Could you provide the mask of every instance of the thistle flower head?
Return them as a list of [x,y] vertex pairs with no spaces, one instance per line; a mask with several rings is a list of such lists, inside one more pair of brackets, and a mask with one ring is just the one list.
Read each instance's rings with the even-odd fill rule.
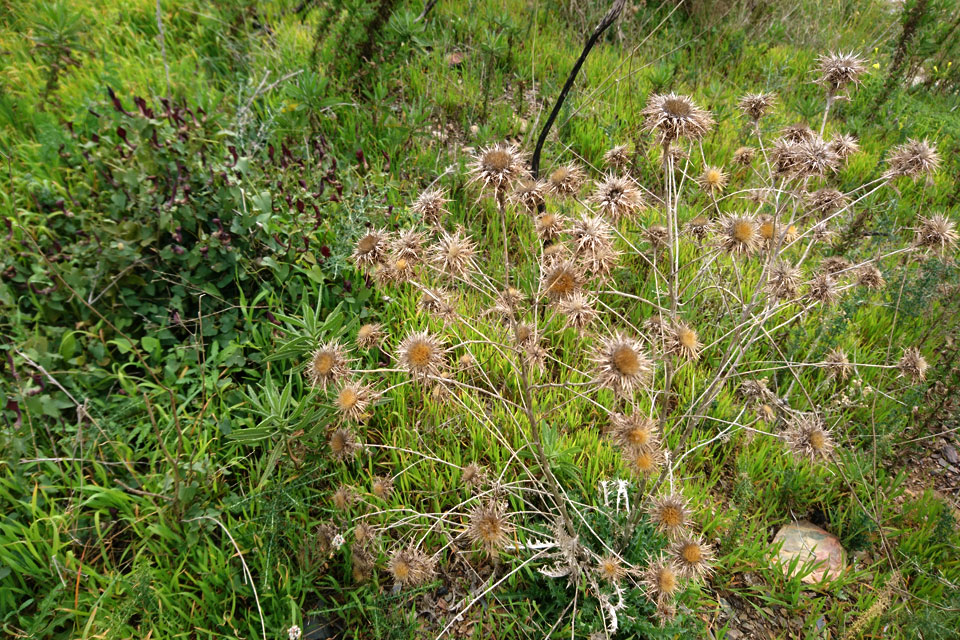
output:
[[548,187],[547,183],[524,178],[517,181],[513,189],[508,196],[510,202],[521,207],[529,213],[537,213],[544,202],[544,197]]
[[481,149],[470,164],[471,182],[479,183],[485,188],[491,188],[499,192],[504,192],[509,189],[522,177],[527,173],[524,166],[525,160],[516,145],[499,143],[492,146]]
[[362,349],[368,349],[379,346],[383,341],[385,334],[382,325],[378,323],[367,323],[358,328],[356,339],[357,346]]
[[838,347],[830,350],[826,355],[822,364],[831,378],[835,378],[841,381],[845,381],[849,376],[853,368],[845,351]]
[[820,218],[824,218],[837,211],[849,205],[850,199],[839,190],[831,188],[824,188],[806,194],[806,202],[811,211],[817,214]]
[[699,340],[697,332],[693,328],[681,321],[675,321],[672,326],[668,336],[667,349],[672,355],[681,358],[695,361],[699,359],[699,353],[702,346]]
[[747,166],[751,164],[756,156],[756,149],[752,147],[743,146],[736,149],[733,154],[732,159],[733,163],[739,166]]
[[435,572],[435,564],[432,558],[417,549],[411,548],[394,552],[391,556],[387,566],[388,570],[396,584],[402,587],[407,586],[413,587],[421,585],[431,580]]
[[702,174],[695,180],[701,189],[707,193],[714,196],[722,192],[727,183],[728,176],[720,167],[706,166]]
[[604,581],[610,583],[616,583],[620,581],[626,573],[619,559],[616,555],[609,553],[598,560],[596,568],[596,572],[599,578]]
[[337,341],[331,341],[321,345],[312,354],[306,369],[307,376],[312,386],[326,389],[329,384],[335,382],[347,374],[349,361],[344,346]]
[[642,477],[649,477],[660,471],[661,466],[664,460],[664,455],[662,450],[658,447],[648,447],[643,449],[631,449],[624,452],[629,469],[634,473]]
[[589,216],[574,220],[571,225],[569,232],[574,242],[575,252],[579,255],[595,253],[612,248],[613,229],[608,222],[599,216]]
[[400,343],[397,353],[397,359],[400,366],[415,377],[425,377],[438,374],[444,362],[445,357],[441,341],[426,331],[416,331],[411,333]]
[[611,416],[611,435],[615,443],[627,451],[635,451],[655,449],[659,448],[659,434],[656,421],[652,418],[636,413],[626,414],[616,413]]
[[548,211],[537,216],[535,220],[535,230],[539,238],[545,242],[552,242],[557,239],[564,230],[565,220],[561,215]]
[[629,396],[639,387],[648,384],[653,372],[654,362],[648,358],[638,341],[618,332],[613,335],[602,339],[592,359],[596,366],[596,382],[601,386],[612,390],[619,396]]
[[671,556],[680,576],[684,578],[696,581],[700,581],[713,571],[714,554],[712,548],[700,536],[686,535],[677,540],[671,547]]
[[433,250],[433,262],[441,268],[444,272],[457,277],[461,277],[476,269],[474,259],[476,255],[476,249],[473,240],[461,230],[457,229],[454,233],[443,232],[437,244]]
[[671,93],[667,94],[657,94],[650,97],[646,106],[641,113],[645,117],[644,130],[655,132],[661,143],[668,143],[684,138],[695,140],[702,138],[712,127],[714,122],[710,114],[696,105],[689,97]]
[[613,147],[606,152],[603,158],[606,165],[614,169],[622,169],[629,165],[630,161],[628,145],[619,145]]
[[751,403],[764,403],[774,399],[774,394],[768,387],[768,381],[765,377],[760,379],[752,379],[746,380],[739,386],[739,392],[746,402]]
[[810,302],[818,303],[825,307],[831,306],[839,300],[840,294],[834,277],[828,273],[819,273],[812,278],[808,285],[806,297]]
[[393,479],[385,476],[374,476],[371,480],[371,493],[376,497],[382,500],[388,500],[393,492]]
[[368,267],[381,264],[388,250],[389,244],[389,236],[384,230],[372,229],[359,239],[352,255],[352,259],[358,268]]
[[477,505],[470,511],[466,533],[468,538],[472,542],[481,546],[487,553],[492,554],[508,545],[515,528],[508,518],[506,503],[492,499]]
[[443,216],[450,214],[444,207],[449,201],[445,196],[445,192],[441,189],[430,189],[422,192],[414,202],[411,207],[412,212],[423,219],[430,224],[438,224]]
[[486,480],[486,470],[475,463],[471,463],[462,468],[460,482],[465,486],[469,488],[475,488],[483,484]]
[[798,123],[786,127],[781,130],[780,140],[792,144],[797,144],[812,140],[818,136],[806,123]]
[[780,244],[784,245],[793,242],[797,236],[797,229],[795,225],[787,225],[779,224],[777,220],[771,216],[763,216],[760,220],[758,227],[759,234],[763,241],[769,246]]
[[897,365],[901,377],[909,378],[914,383],[924,380],[929,365],[917,347],[911,347],[905,349],[903,354]]
[[788,428],[784,433],[789,448],[797,455],[816,461],[829,456],[834,448],[834,444],[830,433],[825,427],[821,419],[813,413],[800,413],[793,417]]
[[678,568],[672,560],[662,556],[650,562],[643,574],[642,584],[647,597],[652,601],[656,603],[666,602],[672,599],[680,589],[680,573]]
[[657,530],[674,539],[685,531],[691,522],[691,514],[685,499],[678,494],[668,494],[653,498],[648,508],[648,513]]
[[698,215],[688,221],[685,226],[686,231],[699,243],[702,243],[708,235],[710,228],[710,223],[709,219],[702,215]]
[[350,459],[359,451],[360,447],[353,432],[346,428],[337,428],[331,433],[328,443],[333,458],[339,461]]
[[398,232],[391,243],[391,255],[398,259],[403,259],[412,264],[416,264],[420,262],[424,254],[424,247],[425,237],[423,232],[413,229],[405,229]]
[[857,140],[854,136],[847,134],[836,134],[829,142],[830,149],[835,153],[841,162],[845,162],[850,156],[856,153],[860,150],[859,144]]
[[850,261],[842,256],[829,256],[820,263],[820,268],[823,272],[835,277],[845,272],[850,269],[851,265]]
[[936,172],[940,165],[940,157],[935,147],[929,143],[926,139],[922,140],[909,139],[906,143],[894,147],[887,156],[888,169],[883,176],[890,178],[905,176],[916,178],[924,175],[928,176]]
[[642,234],[645,239],[655,251],[659,251],[665,248],[669,241],[669,230],[663,225],[655,224],[649,226],[643,230]]
[[572,164],[558,167],[550,174],[548,181],[548,189],[550,193],[562,198],[572,197],[578,194],[585,180],[585,175],[583,170],[579,165]]
[[872,264],[866,264],[859,268],[857,272],[857,284],[872,290],[879,290],[886,284],[882,273],[879,268]]
[[338,510],[343,511],[347,510],[356,501],[357,497],[356,489],[348,485],[340,485],[334,493],[332,497],[332,501],[334,505]]
[[340,387],[336,394],[334,401],[335,408],[343,420],[359,421],[366,415],[371,403],[375,401],[378,395],[370,385],[350,382]]
[[758,120],[766,114],[774,104],[776,100],[776,95],[772,93],[753,93],[742,96],[738,103],[738,107],[742,113],[754,121]]
[[630,178],[608,175],[603,181],[598,183],[594,192],[590,197],[590,201],[596,204],[602,213],[614,222],[622,218],[631,218],[644,204],[643,197]]
[[860,76],[867,71],[865,60],[853,52],[848,53],[836,52],[831,54],[821,55],[818,59],[820,75],[818,82],[825,86],[831,95],[835,94],[852,84],[860,84]]
[[544,272],[541,284],[542,291],[551,299],[557,301],[563,300],[579,292],[583,285],[583,279],[581,274],[572,262],[564,261],[553,265]]
[[448,321],[457,317],[457,313],[455,305],[448,291],[442,288],[424,289],[418,302],[418,308],[433,316],[444,321]]
[[815,135],[809,139],[796,144],[793,149],[791,171],[799,177],[822,177],[828,173],[836,171],[840,163],[840,158],[830,145],[819,136]]
[[721,248],[731,254],[748,256],[755,252],[760,245],[761,239],[757,225],[753,218],[742,215],[724,215],[715,224],[716,232],[720,237],[720,244]]
[[596,309],[594,307],[595,302],[593,299],[581,292],[576,292],[559,301],[557,305],[557,311],[565,317],[566,326],[576,329],[577,331],[581,331],[587,327],[597,315]]
[[942,255],[953,249],[959,237],[954,223],[946,214],[938,213],[930,216],[920,218],[920,224],[916,230],[915,244],[919,247],[933,250],[935,252]]

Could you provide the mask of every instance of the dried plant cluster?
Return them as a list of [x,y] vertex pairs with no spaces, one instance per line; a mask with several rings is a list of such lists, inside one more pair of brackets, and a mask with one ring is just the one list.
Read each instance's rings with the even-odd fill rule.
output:
[[[869,363],[837,343],[786,354],[791,332],[804,321],[826,321],[848,295],[867,305],[884,299],[888,264],[937,256],[948,260],[958,239],[954,222],[942,212],[920,212],[904,246],[868,255],[854,248],[839,256],[833,243],[869,198],[901,180],[928,177],[939,165],[935,147],[915,139],[892,149],[878,178],[844,191],[833,178],[859,150],[854,137],[826,132],[830,105],[857,85],[866,65],[854,54],[823,56],[819,67],[827,105],[819,131],[803,123],[772,131],[765,123],[778,104],[768,92],[745,95],[738,105],[750,136],[731,157],[709,157],[702,143],[716,128],[712,115],[689,97],[672,93],[651,96],[641,118],[663,173],[640,177],[636,155],[626,146],[613,147],[604,157],[605,166],[587,170],[581,162],[557,167],[541,182],[529,174],[525,155],[515,146],[500,143],[480,150],[467,169],[476,200],[460,203],[486,226],[473,234],[454,222],[444,190],[426,190],[411,206],[423,226],[390,232],[372,227],[357,243],[354,262],[393,299],[412,296],[419,301],[401,325],[363,324],[351,345],[337,339],[319,344],[304,371],[339,417],[329,436],[330,455],[345,463],[363,451],[366,425],[379,404],[401,395],[410,403],[434,403],[440,419],[467,422],[503,450],[498,455],[461,464],[432,456],[428,432],[421,433],[424,451],[406,453],[457,469],[463,495],[434,514],[413,505],[385,509],[405,469],[367,479],[366,511],[357,509],[356,489],[343,487],[333,496],[338,509],[352,510],[354,575],[362,579],[375,565],[388,571],[397,589],[424,585],[455,556],[479,555],[493,564],[496,579],[461,603],[461,613],[531,562],[545,576],[583,586],[602,614],[606,634],[615,634],[632,597],[642,594],[661,622],[673,618],[687,585],[707,581],[716,559],[713,545],[697,530],[698,506],[687,503],[679,473],[685,458],[742,432],[780,440],[800,464],[839,464],[835,450],[846,445],[837,425],[845,418],[839,392],[866,367],[889,369],[890,395],[923,379],[929,364],[911,344]],[[591,497],[577,496],[556,474],[550,454],[562,429],[596,429],[622,461]],[[642,526],[655,528],[658,551],[633,562],[630,548]],[[365,352],[380,349],[394,364],[364,370]],[[605,517],[615,533],[604,538],[589,524]]]

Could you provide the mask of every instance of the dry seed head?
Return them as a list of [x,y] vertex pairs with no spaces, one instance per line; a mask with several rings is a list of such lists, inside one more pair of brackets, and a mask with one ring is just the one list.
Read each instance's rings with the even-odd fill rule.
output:
[[360,238],[355,248],[352,258],[358,268],[375,266],[382,263],[388,249],[389,241],[389,236],[384,230],[373,229]]
[[382,500],[388,500],[393,492],[393,482],[392,478],[381,476],[374,476],[371,480],[371,493],[376,497]]
[[341,461],[352,458],[359,451],[360,447],[353,432],[345,428],[338,428],[331,433],[328,444],[332,455],[336,460]]
[[714,123],[710,113],[698,107],[689,97],[672,93],[668,94],[657,94],[650,97],[646,106],[641,113],[645,117],[644,130],[655,132],[660,143],[669,143],[682,138],[697,140],[703,137],[712,127]]
[[487,553],[492,554],[508,545],[514,532],[514,527],[508,518],[506,503],[491,499],[484,503],[476,505],[470,512],[466,535],[472,542],[481,546]]
[[651,225],[644,230],[642,235],[646,241],[650,244],[651,248],[657,251],[664,249],[667,245],[669,241],[669,231],[664,225]]
[[541,270],[545,270],[558,262],[571,258],[571,252],[565,244],[557,242],[552,244],[548,244],[544,246],[541,256]]
[[814,461],[829,457],[833,450],[834,444],[830,433],[824,426],[822,420],[813,413],[801,413],[794,416],[789,427],[784,433],[789,448],[796,454]]
[[890,178],[901,176],[909,176],[915,179],[921,176],[933,174],[940,166],[940,157],[935,147],[925,139],[921,141],[910,139],[905,143],[894,147],[887,157],[888,169],[884,176]]
[[579,292],[584,284],[582,275],[572,262],[564,261],[554,265],[545,271],[541,285],[543,292],[554,301],[561,301]]
[[868,264],[859,268],[857,272],[857,284],[873,290],[879,290],[886,284],[881,271],[874,264]]
[[820,265],[820,269],[824,272],[832,276],[836,276],[849,270],[851,265],[850,261],[842,256],[830,256],[823,260]]
[[860,148],[857,140],[854,136],[846,134],[837,134],[830,140],[829,145],[831,149],[838,157],[841,162],[845,162],[850,156],[858,152]]
[[917,347],[911,347],[904,350],[903,355],[897,365],[899,371],[901,376],[909,379],[914,383],[924,380],[929,365]]
[[781,130],[781,136],[780,140],[793,144],[799,144],[799,143],[815,139],[817,135],[806,123],[799,123],[798,124],[790,125]]
[[850,199],[839,190],[831,188],[823,188],[806,194],[806,201],[811,211],[812,211],[822,218],[827,216],[849,205]]
[[511,144],[498,143],[490,147],[483,148],[474,158],[470,166],[471,182],[478,182],[485,188],[491,188],[497,191],[502,192],[509,190],[519,179],[525,176],[527,172],[524,166],[525,159],[516,146]]
[[598,183],[594,192],[590,197],[590,201],[596,204],[605,216],[614,222],[624,218],[630,219],[640,209],[645,206],[642,195],[629,178],[607,175],[603,181]]
[[420,550],[411,548],[393,553],[388,563],[388,570],[397,586],[419,586],[429,581],[435,573],[434,561]]
[[544,204],[544,198],[548,185],[541,181],[536,181],[529,179],[521,179],[517,183],[513,191],[510,192],[509,197],[510,202],[519,206],[530,213],[537,213]]
[[535,220],[535,229],[538,236],[543,242],[553,242],[564,230],[564,218],[558,214],[550,212],[546,212],[537,216]]
[[592,359],[596,366],[596,381],[600,386],[610,389],[620,396],[629,396],[639,387],[648,385],[653,374],[654,362],[649,359],[638,341],[618,332],[613,335],[602,339]]
[[796,144],[793,151],[791,171],[800,177],[822,177],[828,173],[836,171],[840,163],[840,159],[836,152],[817,134],[810,139]]
[[416,377],[436,376],[444,363],[444,353],[441,341],[426,331],[411,332],[400,344],[397,353],[397,359],[401,367]]
[[720,244],[721,248],[731,254],[748,256],[755,252],[760,245],[761,239],[757,225],[754,219],[741,215],[724,215],[716,224],[716,230],[720,238]]
[[433,251],[433,262],[439,266],[445,273],[459,277],[475,270],[474,259],[476,255],[475,244],[471,238],[460,229],[452,233],[443,232]]
[[307,376],[313,386],[326,389],[328,385],[335,382],[347,374],[349,361],[346,355],[346,350],[337,340],[323,344],[311,354],[311,358],[306,369]]
[[776,95],[771,93],[754,93],[745,95],[739,100],[738,105],[739,109],[748,117],[753,121],[757,121],[767,113],[776,101]]
[[374,565],[374,559],[371,553],[363,547],[353,549],[351,557],[351,574],[352,578],[355,583],[362,583],[368,580],[371,576]]
[[644,572],[642,583],[647,596],[650,600],[656,603],[666,602],[672,599],[680,589],[680,578],[679,571],[674,562],[662,556],[650,563]]
[[716,195],[722,192],[727,183],[728,176],[721,168],[717,167],[707,166],[702,174],[697,178],[697,182],[701,189],[711,195]]
[[809,301],[820,304],[825,307],[831,306],[839,300],[840,294],[835,280],[829,273],[821,273],[814,276],[808,285],[806,297]]
[[776,300],[792,300],[797,298],[799,285],[802,277],[802,273],[799,267],[794,266],[789,262],[785,260],[778,260],[769,268],[766,288],[767,292],[773,296]]
[[575,252],[579,255],[595,253],[612,248],[613,229],[601,216],[589,216],[581,219],[574,220],[569,231],[574,241]]
[[587,327],[597,315],[594,305],[595,301],[591,298],[581,292],[577,292],[558,302],[557,309],[565,318],[567,326],[575,329],[581,331]]
[[939,213],[930,216],[920,218],[920,225],[916,228],[915,244],[919,247],[933,250],[937,254],[943,255],[954,248],[959,236],[954,222],[944,214]]
[[698,338],[697,332],[687,324],[677,321],[672,327],[667,346],[669,352],[676,356],[681,358],[695,361],[699,359],[699,353],[702,346]]
[[736,149],[734,152],[732,159],[733,163],[740,166],[746,166],[750,165],[756,156],[756,149],[744,146]]
[[585,180],[585,175],[583,170],[577,165],[572,164],[559,167],[550,174],[548,181],[549,192],[562,198],[577,196]]
[[760,221],[758,228],[761,238],[768,246],[772,246],[778,243],[784,244],[788,244],[794,241],[797,236],[797,229],[795,225],[781,225],[771,216],[763,216]]
[[746,402],[751,403],[764,403],[774,399],[774,394],[768,387],[768,381],[766,378],[746,380],[739,386],[739,392]]
[[358,421],[365,417],[370,404],[376,400],[378,395],[371,386],[352,382],[344,385],[340,388],[335,397],[335,407],[342,419]]
[[702,243],[706,237],[709,231],[710,225],[709,219],[701,215],[697,215],[686,223],[685,228],[690,235],[699,243]]
[[356,500],[357,496],[356,490],[352,487],[348,485],[340,485],[334,493],[332,497],[332,501],[336,509],[340,511],[344,511],[350,507]]
[[397,284],[409,281],[414,277],[415,273],[416,260],[411,259],[393,254],[391,254],[378,268],[374,274],[375,280],[382,285]]
[[844,350],[840,348],[833,348],[826,354],[824,362],[822,364],[831,378],[835,378],[844,381],[848,378],[853,368]]
[[445,192],[441,189],[423,191],[414,202],[411,208],[412,212],[424,219],[427,223],[434,224],[438,224],[443,216],[450,214],[444,207],[449,201],[445,196]]
[[674,543],[671,548],[671,555],[681,577],[692,580],[699,581],[711,573],[713,569],[714,554],[712,548],[699,536],[689,535],[681,538]]
[[362,349],[368,349],[379,346],[383,340],[385,336],[382,325],[375,323],[368,323],[361,326],[358,330],[356,340],[357,346]]
[[826,87],[830,95],[834,95],[851,84],[860,84],[860,76],[867,71],[865,60],[853,52],[848,53],[836,52],[825,55],[821,55],[818,59],[820,75],[818,82]]
[[448,321],[456,318],[457,314],[454,302],[451,298],[449,293],[443,288],[435,289],[424,289],[418,302],[419,308],[428,313],[444,321]]
[[614,412],[611,417],[611,435],[615,443],[627,451],[637,451],[659,449],[659,434],[656,421],[649,417],[634,413],[626,415]]
[[359,522],[354,529],[354,542],[361,547],[365,547],[376,540],[376,533],[371,525],[364,521]]
[[391,254],[397,258],[401,258],[406,260],[411,264],[419,263],[424,254],[424,247],[425,237],[423,233],[414,229],[406,229],[398,232],[391,243]]
[[463,467],[460,480],[463,485],[469,488],[476,488],[483,484],[486,480],[486,470],[482,467],[474,463],[471,463]]
[[683,497],[677,494],[669,494],[653,498],[648,509],[648,513],[657,530],[673,538],[684,532],[691,522],[691,514],[686,501]]
[[619,145],[610,149],[605,153],[603,158],[606,165],[614,169],[622,169],[628,166],[630,162],[629,151],[628,145]]
[[626,573],[618,557],[612,554],[608,554],[598,560],[596,572],[600,579],[609,583],[615,583],[620,581]]
[[645,449],[636,449],[626,452],[626,456],[629,468],[639,476],[648,477],[658,472],[664,460],[663,452],[658,448],[647,448]]

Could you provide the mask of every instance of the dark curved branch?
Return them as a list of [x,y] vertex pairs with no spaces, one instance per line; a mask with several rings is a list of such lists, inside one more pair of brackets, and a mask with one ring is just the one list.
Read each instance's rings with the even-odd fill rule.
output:
[[546,122],[538,138],[531,162],[531,172],[534,179],[539,178],[540,155],[547,136],[561,108],[566,96],[571,88],[582,66],[590,52],[603,33],[614,23],[621,13],[626,0],[615,0],[611,8],[596,27],[587,41],[583,50],[570,73]]

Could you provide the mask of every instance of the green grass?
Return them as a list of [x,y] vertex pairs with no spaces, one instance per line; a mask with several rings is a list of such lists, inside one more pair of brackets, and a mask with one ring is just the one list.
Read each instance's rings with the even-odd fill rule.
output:
[[[467,568],[457,566],[422,590],[393,592],[383,553],[368,582],[354,581],[351,544],[331,553],[318,533],[325,524],[347,532],[358,515],[387,526],[406,508],[417,526],[468,498],[459,467],[475,461],[499,471],[531,436],[521,427],[504,428],[501,443],[481,421],[409,386],[378,408],[364,427],[362,441],[383,445],[346,464],[330,460],[325,443],[330,416],[300,373],[314,344],[373,320],[385,324],[395,341],[409,329],[441,326],[416,308],[415,292],[370,287],[347,259],[367,223],[398,228],[418,223],[408,204],[436,178],[451,196],[451,221],[483,239],[498,274],[502,239],[494,205],[477,199],[463,172],[471,148],[511,138],[529,150],[584,38],[605,9],[575,2],[586,12],[515,0],[441,0],[422,23],[420,2],[398,2],[382,29],[370,34],[376,2],[319,3],[298,15],[294,1],[163,2],[164,60],[153,1],[36,3],[13,0],[0,7],[0,130],[3,230],[0,293],[5,408],[0,428],[0,628],[11,637],[284,637],[290,624],[361,638],[435,637],[450,616],[433,621],[422,612],[443,587],[462,599]],[[845,389],[857,402],[837,425],[841,468],[798,464],[771,440],[740,433],[685,459],[681,477],[702,531],[718,550],[717,573],[683,597],[693,611],[716,611],[718,598],[733,595],[758,607],[781,605],[815,638],[820,614],[838,638],[869,608],[892,578],[881,532],[904,579],[888,609],[865,625],[861,637],[942,637],[958,624],[952,587],[960,578],[954,513],[941,494],[907,494],[907,456],[929,443],[919,438],[952,426],[939,413],[926,431],[934,381],[956,389],[956,373],[945,364],[956,319],[957,267],[892,262],[883,293],[850,293],[835,311],[796,324],[780,349],[797,354],[841,344],[856,362],[895,362],[901,346],[921,345],[933,365],[928,386],[911,387],[883,368],[861,371],[861,384],[897,391],[896,400]],[[907,237],[918,213],[956,212],[960,117],[954,96],[901,88],[876,107],[896,32],[885,2],[806,2],[747,15],[738,2],[726,13],[693,6],[693,16],[651,3],[628,15],[591,54],[544,151],[545,169],[574,159],[596,168],[613,143],[645,144],[639,113],[651,91],[685,91],[713,112],[719,126],[702,144],[707,161],[721,163],[749,136],[734,108],[744,91],[775,90],[780,99],[764,130],[821,117],[822,95],[810,72],[818,54],[833,48],[862,50],[878,66],[829,122],[827,132],[853,132],[863,149],[834,180],[844,190],[879,177],[888,148],[909,138],[937,139],[945,165],[929,184],[904,182],[865,201],[874,234],[847,255],[863,259]],[[599,481],[626,475],[625,464],[599,432],[600,414],[588,403],[576,401],[552,417],[547,454],[561,483],[588,504],[597,504]],[[468,613],[464,637],[541,638],[569,603],[570,591],[526,567]],[[857,556],[850,570],[833,583],[808,587],[769,563],[770,541],[778,527],[798,517],[814,517]],[[654,277],[637,256],[627,256],[621,288],[647,297]],[[718,363],[709,352],[699,364],[680,370],[675,389],[683,397]],[[651,191],[663,190],[663,173],[653,152],[641,156],[636,172]],[[517,257],[537,246],[530,224],[519,218],[509,231]],[[734,421],[741,407],[733,385],[709,409],[714,418]],[[362,498],[346,512],[334,508],[330,498],[341,482],[357,487]],[[400,474],[388,501],[369,495],[371,476]],[[616,309],[638,327],[652,312],[642,305],[622,301]],[[192,113],[173,125],[161,116],[166,95]],[[555,348],[582,366],[577,337],[566,331]],[[194,195],[167,198],[181,166]],[[480,586],[494,569],[477,554],[468,554]],[[810,389],[833,384],[815,367],[801,372]],[[478,405],[500,424],[514,425],[519,415]],[[679,212],[687,220],[710,202],[700,195]],[[642,620],[624,637],[658,637]],[[533,260],[516,277],[528,286],[538,278]],[[490,365],[509,393],[517,392],[502,365]],[[552,407],[567,397],[548,389],[537,402]],[[741,273],[747,289],[761,276],[754,264]],[[550,637],[570,637],[570,618],[563,618]],[[702,326],[705,344],[721,336],[722,327]],[[106,88],[111,87],[130,116],[114,110]],[[419,535],[396,527],[391,545]],[[141,96],[155,117],[140,115],[133,98]],[[483,363],[496,357],[485,345],[475,353]],[[459,67],[447,63],[453,50],[466,56]],[[372,59],[356,58],[369,39]],[[693,437],[716,435],[708,422]],[[652,211],[624,233],[653,221]],[[376,352],[363,365],[384,366]],[[447,543],[435,532],[427,546]]]

